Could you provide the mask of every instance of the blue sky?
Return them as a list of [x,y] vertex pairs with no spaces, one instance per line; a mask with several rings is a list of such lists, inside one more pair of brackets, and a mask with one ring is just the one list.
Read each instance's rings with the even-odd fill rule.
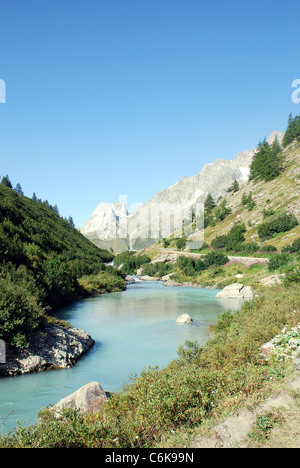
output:
[[78,228],[90,216],[100,201],[113,202],[125,193],[129,204],[148,201],[158,190],[168,187],[181,178],[199,173],[203,165],[219,158],[232,159],[238,152],[255,147],[258,142],[274,130],[285,130],[289,113],[300,114],[300,105],[292,102],[292,81],[300,78],[299,46],[300,42],[299,1],[262,1],[142,0],[0,0],[0,78],[6,82],[6,104],[0,104],[0,175],[9,175],[14,185],[19,182],[27,196],[31,197],[34,192],[42,199],[58,205],[61,215],[72,215]]

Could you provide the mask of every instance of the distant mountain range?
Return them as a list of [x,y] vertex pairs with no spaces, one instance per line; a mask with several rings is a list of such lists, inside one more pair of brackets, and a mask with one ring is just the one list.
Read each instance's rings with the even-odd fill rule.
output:
[[[106,248],[113,248],[116,253],[129,249],[140,249],[156,242],[163,237],[167,237],[172,231],[181,230],[178,222],[182,217],[183,213],[191,213],[194,206],[201,206],[209,193],[216,200],[221,196],[225,195],[227,190],[236,179],[240,184],[248,179],[252,158],[258,148],[255,148],[238,153],[232,160],[216,159],[213,163],[205,164],[198,174],[188,177],[184,177],[171,186],[156,193],[154,197],[142,205],[133,213],[129,214],[126,205],[119,201],[110,204],[100,203],[95,210],[91,218],[86,221],[80,229],[81,233],[99,247]],[[275,130],[269,137],[267,141],[271,144],[277,137],[281,144],[285,133]],[[174,213],[169,216],[170,205]],[[162,223],[162,219],[168,219],[168,223]],[[182,214],[176,218],[180,210]]]

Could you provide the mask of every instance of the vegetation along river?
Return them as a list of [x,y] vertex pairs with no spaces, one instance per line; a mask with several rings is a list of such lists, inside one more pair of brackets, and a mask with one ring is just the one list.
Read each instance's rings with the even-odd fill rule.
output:
[[[72,326],[81,328],[90,333],[96,343],[89,353],[80,359],[74,367],[64,370],[52,370],[34,374],[0,378],[0,433],[12,430],[16,425],[17,419],[23,425],[34,424],[37,420],[37,413],[42,407],[55,403],[89,382],[98,381],[105,391],[116,391],[122,389],[122,384],[128,382],[131,375],[137,374],[148,365],[153,366],[164,367],[177,356],[177,348],[187,340],[197,340],[203,345],[209,336],[209,326],[215,322],[219,313],[228,309],[237,310],[241,305],[238,299],[215,299],[218,290],[178,287],[164,287],[162,282],[138,282],[128,286],[124,292],[113,293],[83,300],[57,311],[56,316],[70,322]],[[179,324],[174,321],[183,313],[188,313],[194,320],[193,325]]]

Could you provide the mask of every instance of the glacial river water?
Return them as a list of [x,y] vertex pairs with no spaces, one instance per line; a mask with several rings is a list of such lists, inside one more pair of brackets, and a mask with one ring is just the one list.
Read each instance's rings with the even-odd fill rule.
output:
[[[164,367],[177,356],[177,348],[187,340],[197,340],[203,345],[209,336],[209,326],[215,322],[219,313],[228,309],[237,310],[241,305],[237,299],[215,299],[218,290],[178,287],[164,287],[162,282],[138,282],[127,287],[126,291],[83,300],[57,311],[56,317],[70,321],[71,325],[88,331],[96,342],[95,346],[70,369],[62,370],[54,370],[22,376],[0,378],[0,434],[14,429],[17,419],[23,425],[27,426],[37,421],[37,413],[42,407],[56,403],[82,386],[92,381],[98,381],[105,391],[116,391],[121,389],[123,384],[129,381],[131,375],[137,374],[149,365]],[[188,313],[194,320],[194,325],[176,324],[176,318],[183,313]]]

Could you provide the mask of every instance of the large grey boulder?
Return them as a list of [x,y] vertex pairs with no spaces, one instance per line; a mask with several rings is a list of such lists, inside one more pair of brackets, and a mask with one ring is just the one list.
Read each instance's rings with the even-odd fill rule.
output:
[[22,374],[37,372],[49,369],[70,368],[79,360],[81,356],[88,352],[95,342],[92,338],[89,333],[79,328],[65,328],[61,326],[52,325],[48,325],[31,337],[29,347],[21,350],[16,354],[7,349],[5,363],[0,364],[0,375],[12,376]]
[[276,286],[282,284],[285,277],[285,274],[274,274],[276,275],[271,275],[261,279],[259,282],[263,285],[266,286]]
[[92,382],[82,387],[70,395],[64,398],[54,405],[52,409],[58,417],[60,415],[62,409],[67,408],[72,408],[81,410],[83,413],[87,413],[96,412],[99,408],[99,406],[107,400],[106,393],[98,382]]
[[216,295],[216,298],[239,298],[250,299],[255,297],[255,294],[251,286],[244,286],[243,284],[239,283],[235,283],[225,287],[225,288]]
[[181,285],[181,283],[176,282],[173,280],[170,279],[168,280],[164,283],[164,286],[169,287],[180,287]]

